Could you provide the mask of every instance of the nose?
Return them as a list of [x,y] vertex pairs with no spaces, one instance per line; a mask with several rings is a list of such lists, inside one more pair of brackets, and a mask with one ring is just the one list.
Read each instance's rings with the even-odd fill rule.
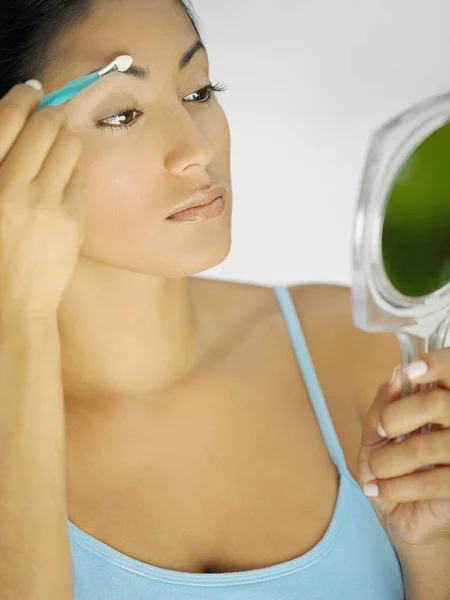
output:
[[202,129],[202,119],[198,124],[185,109],[181,109],[182,115],[175,120],[172,112],[171,125],[166,131],[167,151],[165,155],[165,166],[168,171],[175,175],[188,175],[192,169],[200,167],[204,168],[208,166],[214,158],[215,150],[213,142],[209,139],[204,126]]

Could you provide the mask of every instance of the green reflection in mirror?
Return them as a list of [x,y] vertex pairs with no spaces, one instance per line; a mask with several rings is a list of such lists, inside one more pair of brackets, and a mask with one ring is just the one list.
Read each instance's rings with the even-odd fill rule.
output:
[[399,292],[410,297],[425,296],[437,291],[450,282],[450,123],[432,134],[417,148],[404,165],[397,178],[387,205],[382,234],[382,255],[385,272],[390,281]]

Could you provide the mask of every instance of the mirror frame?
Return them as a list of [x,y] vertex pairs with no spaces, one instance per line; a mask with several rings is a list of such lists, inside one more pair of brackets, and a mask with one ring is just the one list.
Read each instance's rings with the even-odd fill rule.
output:
[[426,296],[410,297],[403,294],[394,287],[385,272],[382,256],[382,237],[384,218],[391,193],[405,164],[417,148],[431,135],[442,127],[450,123],[450,92],[417,104],[397,116],[378,129],[371,139],[364,169],[353,229],[353,279],[351,288],[354,325],[366,331],[386,331],[399,329],[424,338],[429,336],[450,313],[450,282],[440,289]]

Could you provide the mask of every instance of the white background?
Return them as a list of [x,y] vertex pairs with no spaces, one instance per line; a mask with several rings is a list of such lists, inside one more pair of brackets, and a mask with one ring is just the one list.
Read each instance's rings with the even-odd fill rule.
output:
[[224,82],[229,90],[218,96],[230,122],[233,194],[234,198],[233,245],[229,258],[219,266],[203,273],[202,277],[250,282],[267,285],[321,282],[351,284],[351,252],[353,220],[369,139],[375,129],[409,106],[430,96],[448,91],[450,87],[450,0],[192,0],[199,19],[200,31],[209,52],[212,83]]

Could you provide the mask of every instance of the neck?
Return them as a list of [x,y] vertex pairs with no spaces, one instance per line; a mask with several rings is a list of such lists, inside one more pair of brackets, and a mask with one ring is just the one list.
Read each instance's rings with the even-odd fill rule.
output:
[[61,345],[63,385],[66,397],[84,403],[89,409],[98,408],[132,399],[141,402],[166,392],[194,368],[200,354],[198,325],[192,288],[192,280],[188,278],[170,279],[156,278],[99,264],[80,258],[72,280],[65,292],[58,315]]

